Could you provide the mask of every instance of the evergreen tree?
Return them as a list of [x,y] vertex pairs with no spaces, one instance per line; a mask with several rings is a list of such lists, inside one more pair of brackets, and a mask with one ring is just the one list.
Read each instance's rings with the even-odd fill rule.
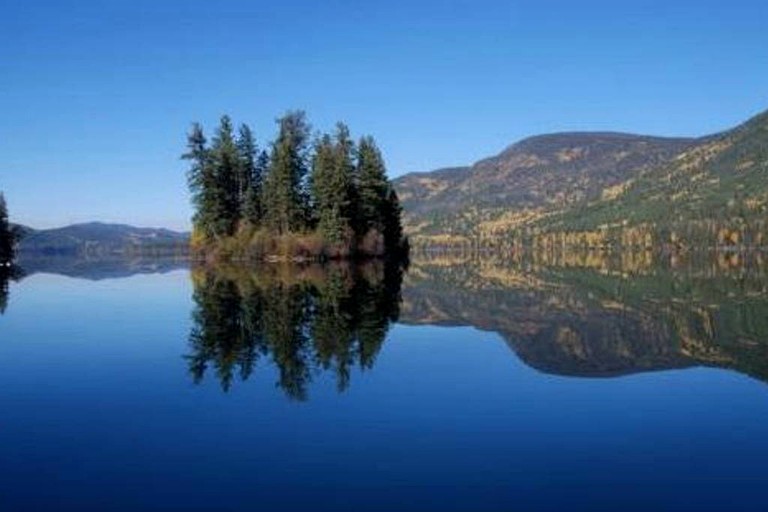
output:
[[318,229],[324,238],[332,243],[337,244],[349,239],[348,235],[352,234],[352,220],[354,216],[354,185],[353,176],[354,170],[353,155],[354,147],[349,136],[349,131],[341,122],[337,127],[337,131],[333,140],[326,134],[316,143],[311,180],[312,185],[311,189],[314,207],[318,223]]
[[279,130],[278,136],[273,144],[268,174],[265,178],[262,200],[265,220],[271,231],[281,234],[306,229],[310,215],[309,209],[310,201],[306,190],[307,158],[307,151],[310,128],[302,111],[288,113],[278,120]]
[[241,124],[239,128],[236,144],[239,160],[239,164],[237,172],[238,196],[238,202],[242,208],[243,205],[247,190],[253,185],[256,171],[256,163],[258,151],[254,137],[250,127],[246,124]]
[[240,127],[237,144],[240,160],[240,165],[238,179],[240,217],[256,227],[261,224],[261,199],[264,164],[260,160],[264,152],[259,153],[251,130],[248,125],[244,124]]
[[339,122],[336,126],[336,130],[334,138],[334,155],[335,171],[338,177],[340,207],[341,215],[349,224],[352,229],[356,228],[356,221],[358,217],[358,202],[356,168],[355,162],[356,154],[356,149],[348,128],[345,124]]
[[183,154],[182,158],[191,162],[187,175],[188,185],[192,195],[192,201],[195,211],[193,218],[193,222],[196,232],[206,239],[212,239],[215,233],[216,207],[216,198],[214,193],[216,189],[216,177],[210,159],[210,154],[202,126],[198,123],[194,123],[187,137],[187,153]]
[[389,184],[387,188],[387,195],[383,210],[383,225],[386,250],[388,254],[393,255],[407,256],[408,249],[408,240],[404,237],[401,218],[402,210],[397,194],[393,187]]
[[263,149],[257,157],[252,178],[251,183],[247,190],[243,203],[243,218],[247,220],[250,224],[259,227],[262,223],[264,214],[264,210],[262,202],[264,179],[269,167],[269,154]]
[[386,174],[386,169],[380,152],[373,138],[369,136],[360,140],[358,151],[357,174],[358,179],[357,192],[359,196],[359,208],[360,230],[363,235],[372,228],[384,234],[386,220],[389,189],[389,184]]
[[6,201],[3,194],[0,192],[0,266],[7,266],[11,264],[15,257],[15,248],[18,237],[18,233],[16,229],[11,226],[9,221]]
[[213,192],[215,216],[213,220],[213,231],[216,236],[228,236],[233,234],[240,218],[240,189],[238,177],[240,173],[241,164],[239,152],[233,134],[233,126],[230,118],[225,115],[221,119],[216,135],[213,139],[210,154],[211,162],[214,171],[215,183]]
[[338,208],[334,208],[332,184],[333,169],[334,165],[333,144],[329,135],[325,134],[315,142],[310,179],[310,185],[313,207],[317,228],[329,241],[338,242],[337,233],[340,214]]

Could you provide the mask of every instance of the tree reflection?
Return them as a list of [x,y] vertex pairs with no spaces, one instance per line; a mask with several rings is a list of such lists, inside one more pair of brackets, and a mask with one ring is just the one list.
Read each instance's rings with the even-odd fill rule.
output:
[[314,376],[325,371],[334,374],[339,392],[348,388],[353,368],[367,369],[372,367],[392,322],[398,318],[402,272],[399,267],[376,261],[360,266],[342,264],[303,267],[265,266],[254,270],[233,266],[202,267],[193,269],[194,298],[193,327],[189,336],[190,352],[186,357],[193,380],[199,384],[209,372],[214,372],[225,392],[237,380],[246,381],[263,359],[270,360],[278,370],[277,385],[292,399],[305,400]]
[[9,296],[10,282],[18,280],[23,276],[23,272],[19,267],[15,266],[5,267],[7,266],[0,266],[0,314],[4,314],[8,306]]

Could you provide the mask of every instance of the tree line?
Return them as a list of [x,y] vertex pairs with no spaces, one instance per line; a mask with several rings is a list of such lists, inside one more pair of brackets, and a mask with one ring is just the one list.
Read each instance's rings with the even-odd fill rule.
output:
[[[209,144],[201,125],[194,122],[187,138],[187,151],[181,157],[189,161],[188,180],[194,208],[193,245],[203,248],[221,246],[234,239],[240,242],[239,249],[251,250],[260,239],[262,243],[288,237],[298,241],[289,252],[305,252],[312,256],[345,257],[359,255],[384,255],[402,251],[408,245],[403,236],[399,199],[388,178],[382,155],[373,137],[365,136],[354,142],[345,123],[337,123],[334,133],[314,135],[303,111],[292,111],[277,120],[278,132],[273,142],[264,148],[258,146],[248,124],[241,124],[236,132],[230,116],[223,116]],[[250,253],[265,256],[275,248],[267,244]]]

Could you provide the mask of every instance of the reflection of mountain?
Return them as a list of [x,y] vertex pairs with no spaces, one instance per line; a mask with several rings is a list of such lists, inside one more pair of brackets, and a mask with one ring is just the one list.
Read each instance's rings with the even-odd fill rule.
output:
[[255,269],[239,267],[198,268],[193,270],[194,300],[193,327],[189,336],[190,352],[186,357],[193,379],[200,383],[209,369],[214,371],[223,388],[227,390],[238,375],[241,380],[247,380],[262,358],[269,358],[278,370],[278,385],[291,398],[302,400],[306,398],[313,376],[326,371],[335,374],[339,390],[345,389],[349,383],[351,371],[356,366],[364,369],[372,366],[391,324],[398,317],[401,271],[379,262],[371,262],[361,267],[342,265],[298,267],[268,265]]
[[[672,268],[669,264],[648,266],[645,272],[629,275],[620,268],[620,260],[600,266],[548,266],[535,261],[500,262],[482,261],[469,264],[455,264],[446,261],[414,262],[405,284],[401,321],[405,323],[467,325],[500,333],[521,359],[531,366],[549,373],[584,376],[608,376],[698,365],[727,367],[768,381],[768,275],[754,264],[731,268],[710,264],[691,264]],[[600,260],[593,255],[582,261],[592,264]]]
[[47,256],[22,253],[20,257],[18,263],[27,275],[38,273],[49,273],[84,279],[95,280],[129,277],[136,274],[143,274],[164,273],[179,269],[187,268],[190,262],[185,256],[171,257],[127,257],[123,256],[75,257],[63,255],[55,256]]

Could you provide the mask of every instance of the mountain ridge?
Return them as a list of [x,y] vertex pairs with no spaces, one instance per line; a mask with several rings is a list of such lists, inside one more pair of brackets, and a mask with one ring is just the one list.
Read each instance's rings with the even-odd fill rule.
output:
[[38,229],[22,225],[18,225],[23,235],[18,247],[18,253],[57,254],[80,255],[89,254],[119,254],[135,252],[180,250],[188,245],[189,232],[179,232],[165,228],[137,227],[126,224],[94,221],[47,229]]
[[[763,150],[768,142],[760,127],[768,126],[768,112],[764,112],[733,128],[702,137],[671,137],[635,134],[615,131],[566,131],[530,136],[508,146],[496,155],[479,160],[470,166],[439,169],[433,172],[408,173],[393,181],[404,207],[406,231],[416,245],[443,244],[481,245],[503,243],[510,238],[531,240],[532,233],[576,229],[573,219],[582,218],[578,229],[593,232],[611,223],[629,225],[635,222],[630,210],[638,205],[598,215],[594,205],[619,201],[647,176],[659,180],[658,197],[673,202],[682,198],[689,187],[704,190],[692,181],[698,178],[677,172],[675,181],[683,184],[675,189],[664,181],[670,178],[662,171],[673,166],[702,168],[710,156],[728,159],[727,148],[734,145],[738,157],[731,158],[731,171],[766,161]],[[706,193],[726,203],[739,195],[733,191],[747,186],[768,192],[768,184],[753,177],[744,183],[716,184],[717,173],[710,173],[705,184],[710,190]],[[692,221],[706,217],[706,212],[697,211],[687,215]],[[768,202],[753,195],[748,207]],[[655,235],[658,243],[669,243],[668,236]],[[711,192],[720,185],[728,189],[721,193]],[[708,203],[694,208],[704,209],[713,206]],[[656,209],[663,210],[663,200]]]

